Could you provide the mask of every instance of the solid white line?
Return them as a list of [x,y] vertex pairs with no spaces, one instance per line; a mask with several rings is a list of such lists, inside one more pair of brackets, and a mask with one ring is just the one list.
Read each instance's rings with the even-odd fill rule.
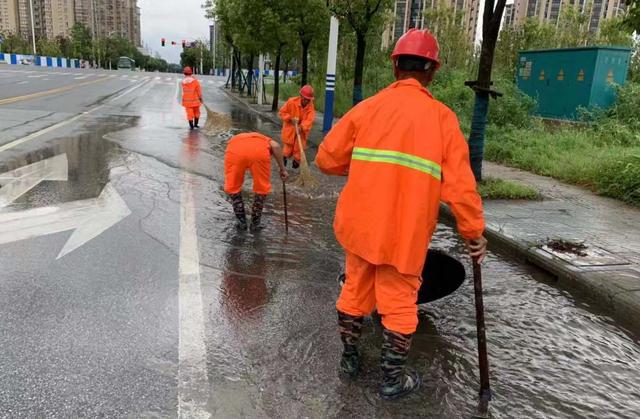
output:
[[86,75],[84,76],[82,76],[74,77],[75,80],[79,80],[88,78],[90,76]]
[[178,376],[178,418],[209,418],[210,414],[206,410],[209,393],[209,386],[207,371],[203,308],[200,272],[198,241],[196,226],[196,213],[193,187],[196,180],[194,176],[187,171],[183,171],[180,211],[179,291],[179,353]]
[[[25,137],[15,140],[0,147],[0,153],[32,140],[71,123],[104,107],[106,105],[99,105],[68,119],[55,124],[44,129],[33,133]],[[113,102],[143,86],[145,84],[141,84],[134,87],[111,99],[109,103]]]
[[16,84],[25,84],[29,82],[26,81],[21,81]]

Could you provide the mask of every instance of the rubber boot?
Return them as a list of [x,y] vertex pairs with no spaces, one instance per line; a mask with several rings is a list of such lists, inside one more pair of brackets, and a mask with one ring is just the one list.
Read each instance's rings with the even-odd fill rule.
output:
[[267,195],[255,194],[253,203],[252,208],[252,215],[250,229],[252,232],[256,232],[262,229],[261,220],[264,205]]
[[288,163],[288,158],[286,157],[283,158],[283,163],[286,168]]
[[195,128],[199,128],[199,118],[196,117],[194,120],[194,126]]
[[190,131],[191,130],[195,129],[194,128],[194,124],[193,120],[189,120]]
[[393,400],[404,396],[418,389],[421,383],[420,375],[416,371],[405,368],[413,334],[403,334],[391,331],[385,328],[383,332],[383,339],[381,363],[381,367],[383,374],[383,381],[380,387],[379,393],[383,400]]
[[235,215],[237,219],[236,228],[239,230],[247,230],[247,222],[244,203],[241,192],[236,194],[231,194],[229,195],[232,201],[233,210]]
[[296,160],[294,160],[292,164],[292,168],[295,169],[299,168],[300,164],[300,162]]
[[364,318],[349,315],[338,311],[338,321],[341,338],[344,348],[340,362],[340,367],[341,371],[354,378],[358,373],[360,369],[360,357],[357,348],[357,344],[362,332],[363,322]]

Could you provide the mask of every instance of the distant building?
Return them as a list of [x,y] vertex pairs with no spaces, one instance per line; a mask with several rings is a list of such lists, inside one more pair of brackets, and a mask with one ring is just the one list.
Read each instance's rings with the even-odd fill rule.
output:
[[504,11],[503,18],[503,28],[506,27],[510,27],[514,26],[515,20],[515,6],[512,2],[512,4],[507,4]]
[[[396,0],[394,7],[394,20],[392,25],[383,33],[383,47],[385,48],[393,44],[406,32],[411,28],[424,28],[424,12],[428,9],[436,8],[438,4],[438,0]],[[441,0],[453,7],[456,12],[463,12],[465,19],[463,23],[470,42],[475,42],[479,15],[480,0]]]
[[541,22],[553,23],[557,23],[562,11],[563,7],[577,7],[584,12],[589,7],[591,7],[589,23],[589,29],[593,32],[597,31],[602,21],[613,18],[625,13],[626,7],[623,0],[593,0],[592,2],[588,0],[515,0],[514,5],[514,25],[520,25],[528,18],[534,18]]
[[[52,39],[59,36],[69,36],[71,29],[77,21],[88,28],[93,36],[100,37],[121,36],[130,40],[137,46],[141,46],[140,21],[140,9],[137,5],[137,0],[32,0],[33,10],[33,22],[36,38],[45,38]],[[0,0],[0,30],[18,33],[24,38],[31,41],[32,31],[31,23],[32,21],[30,0]]]

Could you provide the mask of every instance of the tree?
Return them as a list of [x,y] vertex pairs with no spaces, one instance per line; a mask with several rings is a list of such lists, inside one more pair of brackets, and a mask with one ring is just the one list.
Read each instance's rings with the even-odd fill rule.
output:
[[440,61],[449,68],[464,68],[473,56],[473,47],[464,28],[465,14],[454,9],[448,1],[440,0],[435,8],[427,8],[424,13],[425,21],[425,28],[428,28],[438,40],[440,47]]
[[624,2],[627,6],[628,13],[624,19],[625,23],[629,28],[637,33],[640,33],[640,0],[624,0]]
[[364,63],[367,41],[368,36],[376,29],[382,28],[385,21],[386,13],[391,7],[393,3],[391,0],[334,0],[330,6],[330,10],[339,18],[347,22],[356,35],[356,56],[354,72],[353,97],[353,105],[357,104],[363,99],[362,86]]
[[86,59],[92,56],[92,38],[90,33],[88,29],[83,25],[77,22],[71,29],[71,33],[72,55],[76,58]]
[[291,6],[293,11],[292,22],[294,29],[300,41],[301,49],[301,86],[308,83],[308,62],[310,46],[313,41],[323,35],[328,33],[329,13],[325,0],[291,0]]
[[[186,48],[181,54],[181,63],[182,67],[189,66],[193,68],[194,72],[200,72],[200,64],[202,64],[204,74],[208,74],[212,66],[212,60],[213,58],[211,53],[208,49],[205,41],[200,40],[196,42],[195,46]],[[149,56],[149,66],[156,65],[153,58]]]
[[471,165],[475,177],[478,181],[482,179],[482,164],[484,152],[484,143],[490,94],[496,96],[491,89],[491,79],[496,45],[504,11],[506,0],[498,0],[496,5],[495,0],[486,0],[483,15],[483,35],[480,59],[477,79],[472,86],[475,92],[475,101],[469,143]]
[[4,52],[9,53],[24,53],[28,51],[30,47],[29,43],[24,39],[17,34],[10,32],[3,32],[4,42],[0,46]]

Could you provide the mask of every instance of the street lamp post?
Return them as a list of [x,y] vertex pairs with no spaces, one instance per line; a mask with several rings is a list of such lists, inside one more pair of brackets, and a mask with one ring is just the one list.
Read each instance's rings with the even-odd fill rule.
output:
[[30,16],[31,24],[32,40],[33,52],[34,56],[37,55],[36,41],[35,36],[34,12],[33,9],[33,0],[30,0],[29,5],[30,3]]

